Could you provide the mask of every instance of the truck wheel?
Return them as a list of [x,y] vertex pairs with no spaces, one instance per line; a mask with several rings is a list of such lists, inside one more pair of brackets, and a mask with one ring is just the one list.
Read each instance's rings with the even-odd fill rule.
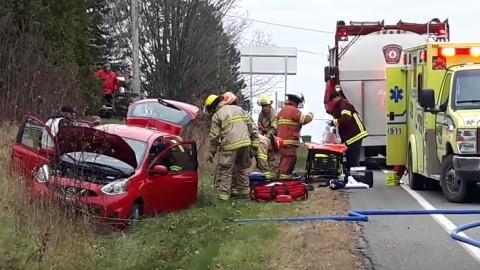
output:
[[412,155],[411,148],[409,148],[407,162],[407,166],[409,183],[409,187],[413,190],[424,190],[425,186],[425,183],[427,179],[423,176],[419,174],[413,172],[413,168]]
[[469,201],[474,190],[475,182],[469,182],[461,179],[455,176],[455,172],[453,168],[453,155],[448,155],[443,159],[442,164],[441,176],[440,181],[442,192],[448,201],[456,203],[464,203]]

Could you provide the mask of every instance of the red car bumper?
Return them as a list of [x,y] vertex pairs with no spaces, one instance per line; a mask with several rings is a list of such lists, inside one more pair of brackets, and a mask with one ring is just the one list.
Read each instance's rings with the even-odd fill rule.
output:
[[54,199],[63,202],[83,214],[86,214],[92,217],[95,221],[110,225],[123,225],[129,221],[130,209],[133,203],[130,197],[127,193],[119,195],[108,195],[101,193],[100,188],[93,188],[91,184],[90,187],[78,187],[80,188],[87,189],[95,193],[97,196],[89,196],[69,195],[62,191],[62,189],[68,187],[67,185],[61,185],[49,183],[40,183],[34,180],[31,191],[34,197],[39,197],[42,199]]

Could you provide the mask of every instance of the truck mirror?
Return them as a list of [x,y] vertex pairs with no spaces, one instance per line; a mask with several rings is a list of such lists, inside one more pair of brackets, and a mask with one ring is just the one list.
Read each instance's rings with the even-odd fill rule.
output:
[[330,66],[326,66],[325,68],[324,66],[324,78],[325,82],[328,82],[330,80],[331,76],[331,68]]
[[420,91],[419,90],[419,95],[418,99],[419,103],[422,108],[434,108],[435,106],[435,93],[433,89],[424,89]]

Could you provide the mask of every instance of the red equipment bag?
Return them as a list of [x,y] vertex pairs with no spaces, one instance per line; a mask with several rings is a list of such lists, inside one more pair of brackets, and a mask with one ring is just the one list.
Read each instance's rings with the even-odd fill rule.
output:
[[308,198],[308,186],[303,182],[299,180],[283,180],[281,181],[260,183],[251,187],[250,199],[258,201],[272,201],[277,199],[277,196],[286,195],[291,196],[292,200],[301,199],[303,200]]

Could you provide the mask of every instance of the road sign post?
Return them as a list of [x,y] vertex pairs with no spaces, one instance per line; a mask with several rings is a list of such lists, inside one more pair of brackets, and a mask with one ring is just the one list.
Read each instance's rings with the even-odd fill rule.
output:
[[241,55],[240,72],[243,74],[248,74],[250,77],[250,113],[252,116],[253,102],[253,75],[284,75],[285,85],[285,95],[287,92],[287,79],[288,75],[297,75],[297,49],[293,47],[253,47],[249,46],[240,48]]

